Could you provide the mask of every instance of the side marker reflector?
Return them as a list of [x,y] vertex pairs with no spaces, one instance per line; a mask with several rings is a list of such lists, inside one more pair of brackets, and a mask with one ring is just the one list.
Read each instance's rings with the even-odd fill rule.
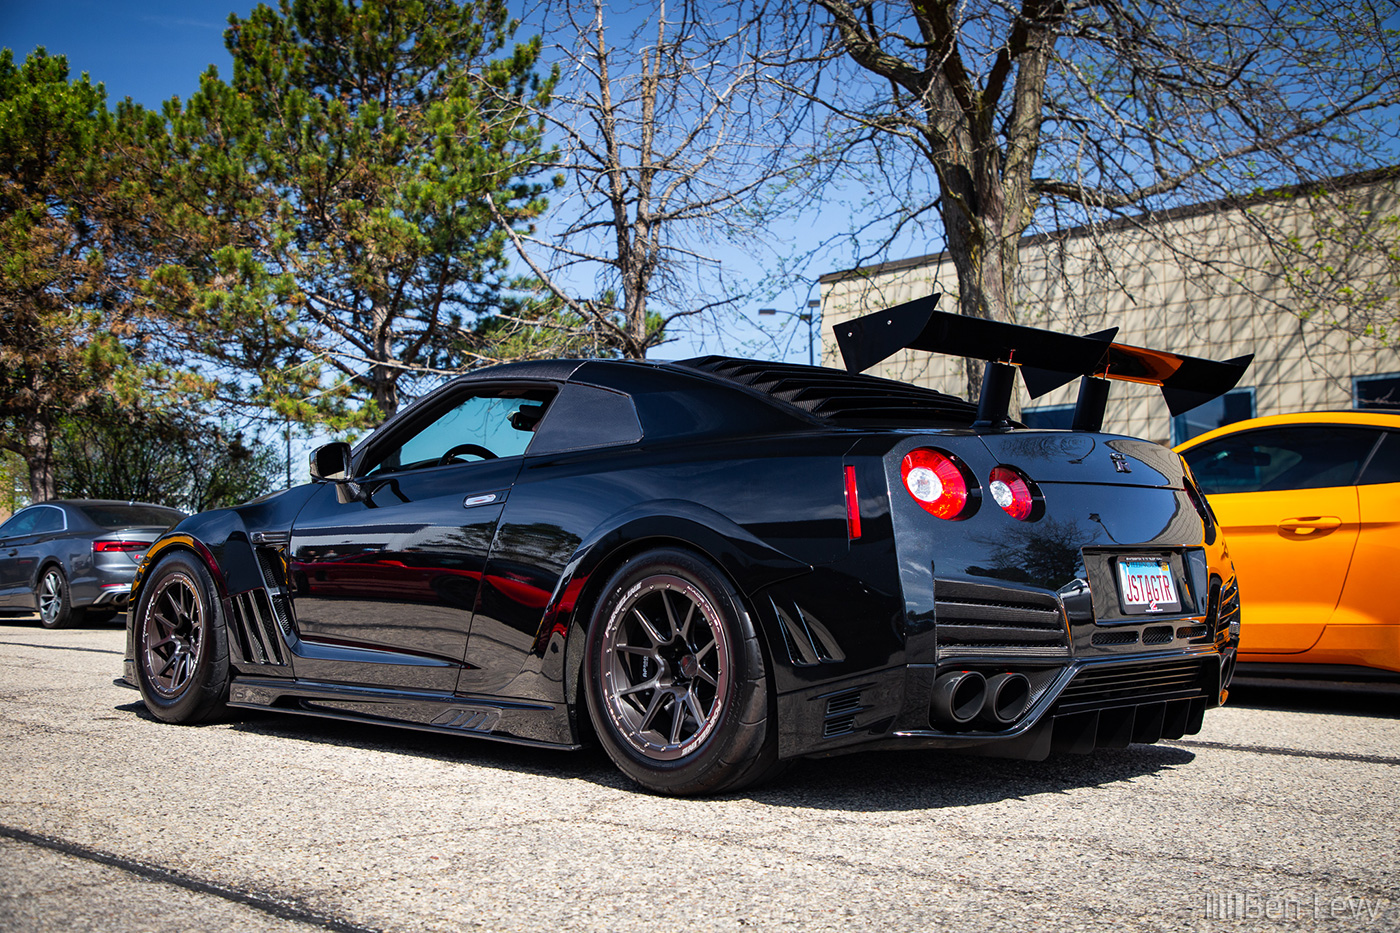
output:
[[861,538],[861,529],[859,501],[856,479],[856,471],[854,465],[846,465],[845,470],[845,494],[848,528],[848,537],[851,541]]

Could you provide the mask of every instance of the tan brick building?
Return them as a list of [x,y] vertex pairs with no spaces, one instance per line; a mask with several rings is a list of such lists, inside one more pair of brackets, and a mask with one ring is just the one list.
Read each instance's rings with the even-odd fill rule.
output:
[[[1118,326],[1117,341],[1219,360],[1254,353],[1255,360],[1234,393],[1172,421],[1156,389],[1118,382],[1113,388],[1104,429],[1173,443],[1229,420],[1283,412],[1349,409],[1368,399],[1389,397],[1400,409],[1400,352],[1363,332],[1368,308],[1393,313],[1400,304],[1400,226],[1400,168],[1333,180],[1324,198],[1296,188],[1243,202],[1201,204],[1148,217],[1030,237],[1023,241],[1019,279],[1021,323],[1082,334]],[[821,277],[823,363],[841,366],[831,329],[844,320],[932,293],[943,293],[942,310],[956,311],[956,273],[946,252]],[[906,350],[870,371],[961,395],[965,381],[961,361]],[[1033,401],[1020,394],[1026,423],[1049,427],[1065,426],[1078,389],[1077,382]],[[1318,307],[1311,284],[1327,277],[1353,299],[1358,311],[1341,302]],[[1355,242],[1363,234],[1370,247],[1336,259],[1340,242]]]

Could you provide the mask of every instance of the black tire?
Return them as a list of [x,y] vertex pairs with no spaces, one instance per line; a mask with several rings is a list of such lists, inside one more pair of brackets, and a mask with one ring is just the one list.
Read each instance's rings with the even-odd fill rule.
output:
[[83,620],[83,611],[73,607],[68,584],[61,567],[51,564],[41,572],[37,590],[37,599],[40,625],[48,629],[63,629],[77,624]]
[[226,626],[212,578],[201,562],[186,553],[175,553],[160,560],[143,583],[133,625],[135,636],[135,663],[139,690],[148,709],[156,718],[170,723],[195,724],[217,718],[226,712],[230,669]]
[[651,791],[671,795],[692,795],[736,790],[767,778],[777,770],[775,724],[771,714],[770,684],[760,640],[735,588],[717,568],[699,556],[679,549],[658,549],[630,558],[608,580],[589,627],[584,663],[584,683],[590,717],[599,740],[616,765],[631,779]]

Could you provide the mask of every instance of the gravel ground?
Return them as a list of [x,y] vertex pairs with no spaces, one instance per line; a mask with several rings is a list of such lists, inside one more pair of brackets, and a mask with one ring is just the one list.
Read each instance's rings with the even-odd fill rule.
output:
[[598,751],[556,754],[473,740],[267,714],[191,729],[150,719],[135,692],[116,686],[123,634],[113,626],[51,632],[23,623],[0,625],[0,929],[9,931],[554,930],[1005,930],[1400,930],[1399,843],[1400,689],[1236,690],[1236,706],[1208,713],[1204,732],[1181,742],[1025,763],[929,753],[884,753],[800,763],[773,786],[712,800],[671,800],[638,793]]

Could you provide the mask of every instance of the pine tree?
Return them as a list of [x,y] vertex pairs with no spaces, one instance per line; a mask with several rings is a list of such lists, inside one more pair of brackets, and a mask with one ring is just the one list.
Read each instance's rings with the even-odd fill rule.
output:
[[209,69],[192,99],[166,105],[167,128],[148,121],[139,130],[150,160],[145,165],[185,253],[155,275],[150,292],[179,325],[173,330],[221,381],[210,390],[232,401],[257,401],[296,421],[329,420],[336,426],[375,422],[398,409],[403,381],[462,368],[454,348],[479,314],[493,310],[510,281],[503,251],[506,236],[484,203],[488,194],[512,224],[525,224],[542,210],[545,186],[528,177],[547,157],[531,108],[547,102],[551,81],[537,76],[538,40],[510,45],[516,25],[500,0],[282,0],[277,11],[260,5],[245,20],[232,15],[225,39],[235,63],[231,82]]

